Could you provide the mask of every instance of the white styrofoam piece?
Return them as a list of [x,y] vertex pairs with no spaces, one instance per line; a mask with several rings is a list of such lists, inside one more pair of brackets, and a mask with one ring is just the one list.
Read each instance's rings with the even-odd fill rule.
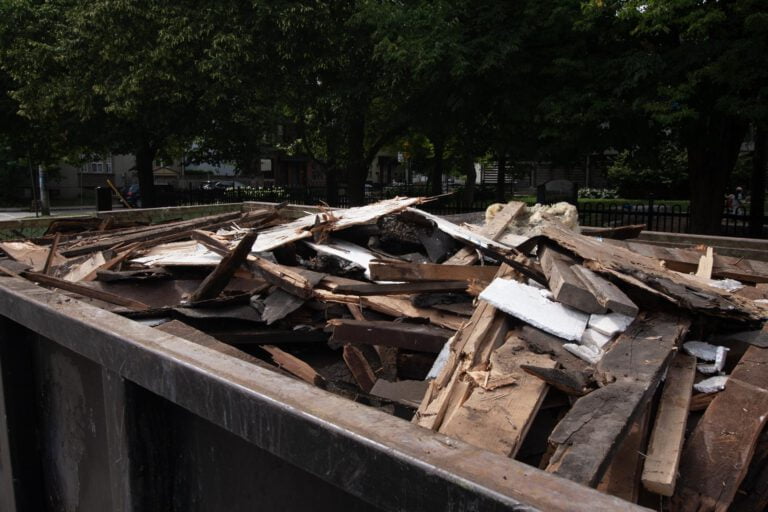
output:
[[605,314],[592,314],[589,319],[589,327],[594,329],[603,334],[611,337],[625,331],[630,324],[634,321],[634,317],[618,313],[613,312]]
[[452,336],[444,345],[438,355],[426,377],[426,380],[435,379],[440,373],[447,362],[449,357],[451,341],[454,340]]
[[744,288],[744,285],[739,281],[729,278],[724,279],[720,280],[713,279],[709,281],[709,285],[713,287],[725,290],[729,292],[734,292]]
[[729,349],[723,346],[717,346],[716,349],[716,353],[714,363],[710,364],[699,364],[697,367],[698,371],[705,374],[713,374],[721,372],[724,366],[726,358],[727,353]]
[[604,334],[592,328],[587,328],[582,336],[581,340],[581,344],[584,345],[594,346],[595,347],[601,349],[612,339],[612,337]]
[[479,296],[480,300],[485,300],[497,308],[533,326],[559,337],[573,341],[580,341],[589,320],[589,315],[550,300],[542,294],[540,289],[508,279],[496,278]]
[[724,359],[725,355],[729,348],[713,345],[706,342],[698,341],[688,341],[683,344],[683,348],[688,354],[705,361],[716,361],[718,356],[718,349],[723,349],[723,353],[721,357]]
[[589,363],[596,364],[600,361],[604,353],[601,349],[591,345],[579,345],[571,343],[565,343],[563,346],[567,351]]
[[728,376],[716,376],[705,379],[694,385],[694,389],[699,392],[704,393],[713,393],[725,389],[728,378]]
[[369,264],[371,260],[377,259],[377,256],[371,252],[357,245],[346,241],[335,239],[329,239],[326,243],[321,244],[305,241],[306,244],[319,253],[330,255],[349,261],[364,269],[366,278],[370,279]]

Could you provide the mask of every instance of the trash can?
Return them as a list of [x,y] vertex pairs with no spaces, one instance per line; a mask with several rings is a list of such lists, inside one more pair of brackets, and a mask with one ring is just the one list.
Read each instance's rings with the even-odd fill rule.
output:
[[112,210],[112,193],[110,189],[106,187],[96,187],[96,205],[97,211],[108,211]]

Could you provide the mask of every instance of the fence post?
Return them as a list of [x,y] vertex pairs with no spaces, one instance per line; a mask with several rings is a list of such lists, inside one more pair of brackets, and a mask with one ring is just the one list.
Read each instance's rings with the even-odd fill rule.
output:
[[654,205],[654,201],[653,194],[649,195],[648,205],[647,218],[646,222],[648,230],[653,230]]

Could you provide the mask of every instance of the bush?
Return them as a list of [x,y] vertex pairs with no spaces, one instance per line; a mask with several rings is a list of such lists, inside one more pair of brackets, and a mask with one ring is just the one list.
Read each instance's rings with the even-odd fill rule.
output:
[[688,177],[686,152],[680,150],[671,144],[665,144],[651,154],[642,154],[638,151],[624,151],[618,155],[608,169],[607,174],[610,181],[616,188],[619,196],[627,198],[646,198],[652,194],[658,198],[674,198],[687,197],[687,189]]

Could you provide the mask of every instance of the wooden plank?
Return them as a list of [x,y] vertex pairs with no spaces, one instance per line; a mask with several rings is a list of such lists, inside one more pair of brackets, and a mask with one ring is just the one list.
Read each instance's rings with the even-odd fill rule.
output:
[[61,237],[61,233],[57,232],[51,245],[42,271],[43,274],[50,275],[51,268],[53,261],[55,255],[58,248]]
[[599,304],[612,311],[635,317],[639,312],[639,308],[624,292],[612,283],[590,270],[580,265],[574,265],[570,268],[580,279],[593,295]]
[[95,280],[99,272],[109,270],[119,265],[131,256],[140,243],[136,242],[127,246],[113,257],[87,275],[83,277],[81,281],[91,281]]
[[621,240],[637,238],[642,231],[646,229],[646,224],[636,224],[632,225],[604,228],[595,228],[591,227],[584,231],[583,233],[588,236],[609,239]]
[[354,379],[364,392],[369,393],[374,386],[376,380],[376,376],[367,360],[360,349],[350,344],[346,344],[343,349],[343,359],[351,373]]
[[725,390],[717,394],[696,426],[685,446],[680,464],[680,474],[673,500],[674,510],[681,512],[709,510],[716,511],[727,511],[747,471],[759,436],[765,426],[768,415],[768,349],[750,346],[730,375]]
[[317,288],[313,293],[315,298],[321,301],[360,305],[393,317],[428,318],[431,323],[448,329],[457,330],[464,323],[465,319],[457,315],[442,312],[432,308],[420,308],[412,305],[409,299],[401,296],[357,296],[337,294],[330,291]]
[[642,482],[645,488],[652,492],[665,496],[673,496],[685,433],[696,369],[696,358],[680,352],[676,355],[668,371],[657,414],[642,474]]
[[[472,316],[450,340],[448,359],[432,382],[413,420],[422,427],[438,430],[446,418],[450,417],[463,402],[471,391],[471,385],[463,378],[465,373],[481,362],[487,362],[493,349],[501,344],[505,338],[508,328],[506,316],[487,302],[480,300]],[[514,272],[508,265],[501,265],[497,275],[503,278]]]
[[333,327],[332,343],[337,346],[349,343],[389,346],[424,352],[439,353],[447,340],[453,335],[453,331],[429,325],[406,323],[397,323],[389,321],[364,321],[344,319],[333,319],[327,323]]
[[126,298],[104,291],[92,288],[76,283],[67,281],[43,274],[32,272],[25,272],[21,275],[31,281],[44,285],[76,293],[85,297],[94,298],[108,303],[117,305],[136,310],[146,310],[150,309],[148,305],[138,301]]
[[265,280],[298,297],[305,299],[312,297],[314,285],[318,283],[324,276],[322,274],[302,269],[296,269],[275,263],[254,255],[251,255],[246,259],[255,266]]
[[645,412],[638,421],[633,424],[627,436],[622,443],[613,459],[597,489],[608,494],[621,498],[632,503],[637,503],[640,491],[640,478],[647,439],[650,416],[650,403],[646,408]]
[[240,241],[236,247],[226,256],[221,261],[207,277],[203,281],[198,288],[190,297],[190,302],[197,302],[215,298],[224,290],[234,274],[236,270],[246,259],[257,236],[256,232],[248,232]]
[[549,386],[541,380],[520,370],[521,365],[532,365],[551,369],[557,364],[547,356],[530,352],[525,349],[525,343],[512,332],[504,344],[493,352],[490,358],[491,369],[487,374],[487,382],[510,376],[514,377],[514,385],[504,386],[493,389],[483,389],[482,384],[474,387],[470,395],[453,414],[445,420],[438,431],[456,437],[475,446],[511,457],[516,455],[547,393]]
[[614,343],[596,367],[596,376],[606,385],[577,400],[572,408],[554,429],[549,439],[555,450],[546,470],[585,485],[594,486],[601,480],[614,455],[628,433],[633,423],[642,413],[664,374],[678,345],[683,338],[690,324],[689,320],[662,313],[642,314]]
[[308,383],[322,387],[325,385],[325,379],[319,374],[309,365],[303,361],[273,345],[263,345],[261,348],[270,354],[274,362],[282,369],[301,379]]
[[573,260],[546,246],[540,246],[538,254],[544,274],[546,275],[550,290],[558,302],[568,305],[583,312],[593,314],[601,314],[607,311],[605,306],[601,305],[590,290],[571,268],[575,264]]
[[155,244],[167,240],[169,236],[174,236],[189,232],[195,229],[200,229],[210,225],[229,222],[240,217],[241,212],[230,212],[221,214],[155,226],[151,229],[123,235],[118,231],[115,236],[102,237],[94,241],[88,241],[83,244],[74,244],[61,252],[64,256],[69,257],[90,253],[96,251],[109,249],[120,242],[125,244],[150,241]]
[[714,263],[714,256],[712,247],[707,247],[705,255],[701,256],[699,261],[697,270],[695,275],[707,279],[711,279]]
[[438,264],[419,264],[403,262],[375,260],[370,262],[369,267],[372,280],[381,281],[445,281],[470,280],[491,281],[500,268],[496,266],[473,266]]
[[399,295],[423,293],[444,292],[461,292],[466,291],[468,284],[466,281],[425,281],[421,282],[398,283],[386,284],[367,284],[339,285],[334,291],[342,294],[363,296],[376,295]]
[[[511,202],[506,205],[488,222],[480,229],[480,234],[492,240],[498,240],[511,222],[513,220],[524,211],[526,205],[522,202]],[[479,258],[476,249],[472,247],[464,247],[457,252],[450,258],[443,263],[449,265],[472,265],[477,262]]]
[[635,253],[627,249],[602,242],[596,239],[576,234],[554,224],[548,224],[541,229],[542,236],[585,260],[585,266],[596,272],[612,275],[632,286],[642,289],[650,289],[659,296],[680,307],[713,316],[728,318],[735,321],[760,322],[765,312],[750,301],[717,289],[702,284],[697,277],[674,272],[664,267],[658,260]]
[[764,429],[760,437],[748,472],[731,507],[732,510],[737,510],[740,512],[765,512],[768,508],[768,429]]

